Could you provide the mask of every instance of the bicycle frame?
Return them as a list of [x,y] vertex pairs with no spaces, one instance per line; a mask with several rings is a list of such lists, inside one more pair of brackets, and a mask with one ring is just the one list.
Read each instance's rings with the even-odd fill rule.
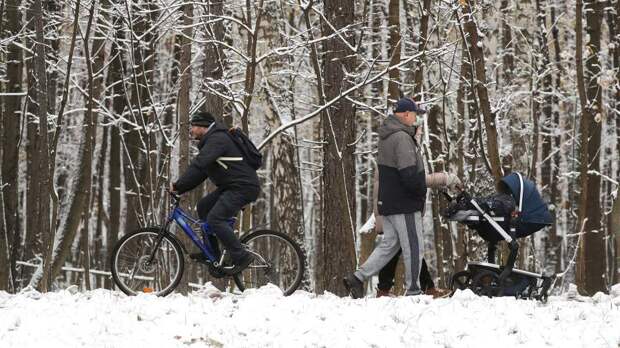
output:
[[[208,240],[203,241],[196,234],[189,224],[188,221],[193,224],[197,224],[201,226],[203,233],[207,235],[213,235],[215,232],[210,231],[208,223],[192,217],[179,207],[180,198],[175,194],[171,194],[173,201],[173,208],[165,223],[161,228],[158,239],[148,262],[149,263],[153,261],[155,254],[165,235],[169,233],[168,228],[171,222],[175,221],[177,224],[201,251],[213,265],[217,267],[222,261],[225,254],[225,250],[222,254],[220,260],[217,260],[212,246]],[[236,219],[233,217],[228,221],[231,226],[233,226]]]
[[192,217],[184,211],[176,204],[169,216],[165,228],[167,234],[168,232],[167,226],[174,220],[177,224],[208,259],[212,262],[216,262],[217,260],[212,247],[208,240],[204,242],[202,240],[194,231],[191,227],[189,223],[200,225],[205,234],[214,234],[209,229],[208,224]]

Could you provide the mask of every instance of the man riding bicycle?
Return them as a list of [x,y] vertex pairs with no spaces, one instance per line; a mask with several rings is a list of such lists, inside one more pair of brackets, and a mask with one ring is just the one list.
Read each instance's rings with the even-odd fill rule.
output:
[[[197,204],[197,212],[201,220],[207,221],[210,227],[229,253],[232,265],[222,265],[222,271],[229,275],[237,274],[249,266],[254,259],[253,254],[244,249],[227,220],[234,218],[242,207],[256,200],[260,191],[259,181],[255,169],[244,160],[241,150],[228,133],[228,129],[217,121],[209,112],[198,112],[192,115],[190,122],[191,126],[190,133],[192,138],[198,141],[199,153],[191,162],[184,174],[170,187],[171,192],[182,194],[191,190],[199,185],[208,177],[218,188],[201,199]],[[200,253],[191,256],[195,258],[205,257]]]

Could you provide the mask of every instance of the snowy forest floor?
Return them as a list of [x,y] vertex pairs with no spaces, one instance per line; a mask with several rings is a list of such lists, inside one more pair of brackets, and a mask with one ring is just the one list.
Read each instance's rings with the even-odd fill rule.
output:
[[238,295],[220,292],[208,286],[187,296],[176,294],[163,298],[147,295],[128,297],[121,293],[104,290],[78,292],[65,290],[43,294],[33,291],[25,291],[16,295],[0,292],[0,347],[272,347],[502,347],[620,347],[620,285],[616,285],[609,295],[600,294],[586,298],[570,292],[562,296],[550,297],[547,303],[506,298],[481,298],[466,290],[451,298],[434,300],[429,296],[406,297],[352,300],[328,294],[319,296],[301,291],[284,298],[277,288],[269,286]]

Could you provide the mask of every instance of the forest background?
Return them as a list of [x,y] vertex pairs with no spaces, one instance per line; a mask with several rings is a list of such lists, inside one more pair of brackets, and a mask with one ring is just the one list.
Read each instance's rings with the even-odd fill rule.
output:
[[[240,222],[241,231],[263,224],[290,234],[304,247],[308,269],[303,287],[307,290],[347,295],[340,279],[368,256],[377,237],[372,230],[361,228],[372,213],[377,137],[376,130],[400,96],[411,96],[429,110],[423,139],[427,172],[456,172],[475,196],[492,193],[494,181],[509,171],[519,171],[536,182],[555,219],[554,225],[521,243],[518,268],[559,274],[554,291],[562,291],[575,281],[581,293],[590,295],[620,281],[620,203],[618,196],[620,141],[620,0],[498,0],[398,0],[284,1],[80,0],[62,1],[0,0],[0,113],[1,117],[0,236],[0,290],[16,292],[30,285],[44,292],[75,283],[86,289],[113,286],[109,274],[109,254],[119,237],[138,226],[161,223],[170,204],[166,188],[188,164],[195,149],[188,136],[189,115],[196,110],[208,110],[227,124],[242,127],[262,149],[267,162],[259,172],[264,192]],[[430,193],[426,211],[426,256],[439,286],[447,286],[450,274],[482,256],[483,244],[475,234],[443,219],[439,213],[447,204],[437,192]],[[190,266],[180,290],[210,280],[205,268]],[[210,188],[206,183],[185,199],[188,208]]]

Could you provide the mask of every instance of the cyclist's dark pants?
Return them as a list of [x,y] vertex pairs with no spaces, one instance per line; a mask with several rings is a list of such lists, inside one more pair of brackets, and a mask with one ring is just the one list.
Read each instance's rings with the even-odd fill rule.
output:
[[[384,291],[389,291],[394,284],[394,282],[397,264],[402,252],[399,250],[397,254],[381,269],[378,276],[379,280],[377,288]],[[425,259],[422,259],[421,271],[419,277],[421,291],[425,291],[430,288],[434,288],[435,286],[431,276],[428,269]]]
[[218,238],[231,255],[233,262],[237,260],[244,255],[244,251],[239,240],[235,235],[232,227],[229,225],[228,220],[237,215],[241,208],[257,199],[260,191],[259,186],[242,186],[244,187],[227,188],[223,189],[219,188],[202,198],[197,204],[197,211],[200,219],[207,221],[211,230],[215,233]]

